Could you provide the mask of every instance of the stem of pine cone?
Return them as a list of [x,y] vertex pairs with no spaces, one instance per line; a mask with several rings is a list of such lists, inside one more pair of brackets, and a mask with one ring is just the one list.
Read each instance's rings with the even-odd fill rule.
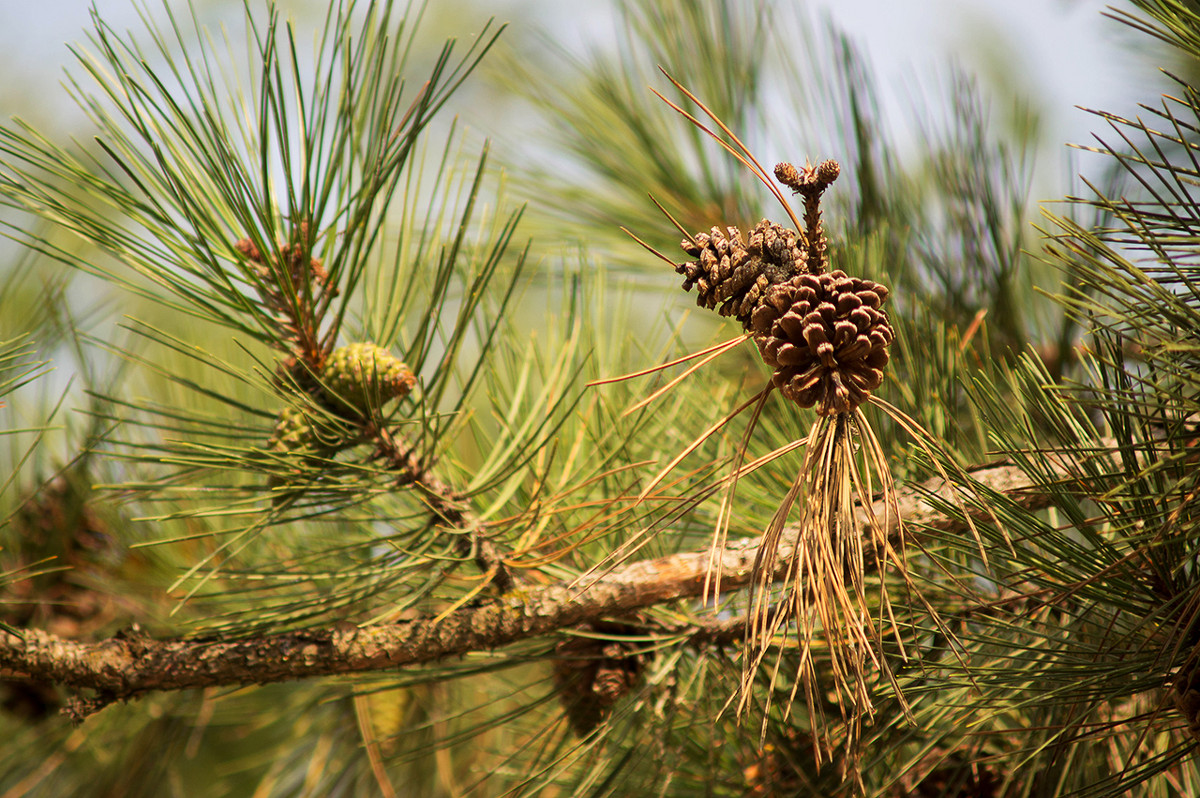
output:
[[826,262],[827,240],[825,236],[821,220],[820,199],[824,186],[814,189],[810,188],[802,191],[804,199],[806,234],[807,240],[806,263],[807,271],[812,274],[822,274],[826,269]]

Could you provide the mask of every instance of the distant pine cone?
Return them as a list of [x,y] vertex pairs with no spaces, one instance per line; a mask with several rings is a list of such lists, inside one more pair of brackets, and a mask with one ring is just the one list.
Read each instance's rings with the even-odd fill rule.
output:
[[410,392],[417,381],[408,366],[396,358],[387,350],[372,343],[352,343],[334,350],[326,362],[321,374],[321,378],[330,396],[336,405],[364,413],[374,407],[380,407],[395,398],[401,398]]
[[728,226],[725,232],[714,226],[709,233],[697,233],[692,240],[680,242],[684,253],[698,260],[676,265],[676,271],[685,277],[683,288],[689,291],[694,285],[697,293],[697,304],[708,309],[716,309],[721,316],[731,316],[746,325],[755,306],[760,303],[771,286],[786,281],[801,270],[804,255],[795,232],[763,218],[752,230],[748,242],[744,242],[738,227]]
[[[610,641],[582,637],[565,640],[558,645],[553,674],[558,694],[572,729],[581,737],[590,733],[608,717],[616,704],[633,690],[644,677],[644,668],[653,655],[639,649],[638,643]],[[601,631],[605,634],[640,634],[638,627],[620,623],[603,621],[581,627],[589,631]]]
[[840,270],[817,275],[803,274],[771,288],[752,314],[749,325],[765,362],[775,369],[772,380],[785,396],[803,407],[817,406],[819,415],[846,413],[858,407],[883,381],[883,369],[889,358],[887,348],[895,337],[886,314],[881,308],[889,289],[871,281],[847,276]]
[[1200,667],[1194,666],[1183,671],[1175,681],[1173,698],[1177,709],[1186,721],[1188,733],[1196,740],[1200,740]]

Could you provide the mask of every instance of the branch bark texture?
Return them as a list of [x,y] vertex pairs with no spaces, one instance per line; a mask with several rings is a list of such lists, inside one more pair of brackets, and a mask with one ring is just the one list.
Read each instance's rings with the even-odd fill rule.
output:
[[[22,630],[21,636],[0,630],[0,677],[25,677],[96,691],[102,703],[131,698],[152,691],[273,682],[395,668],[493,648],[587,622],[678,599],[701,597],[711,556],[705,550],[631,563],[591,579],[511,593],[481,606],[464,608],[443,617],[409,620],[380,626],[285,633],[241,640],[158,640],[133,633],[97,642],[72,641],[34,629]],[[932,495],[954,503],[953,488],[938,480],[900,491],[900,513],[906,524],[931,526],[950,533],[966,525],[934,510],[925,497]],[[1050,502],[1015,465],[997,464],[974,470],[972,476],[990,489],[1019,499],[1027,507],[1044,506]],[[729,545],[721,554],[722,590],[738,589],[748,584],[759,541],[749,538]],[[884,507],[876,506],[875,518],[884,519]],[[786,548],[778,559],[783,564],[789,559]]]

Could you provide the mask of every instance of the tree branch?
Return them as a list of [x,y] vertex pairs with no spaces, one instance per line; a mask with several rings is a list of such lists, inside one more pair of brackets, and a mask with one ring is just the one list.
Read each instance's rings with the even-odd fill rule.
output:
[[[480,606],[464,608],[444,616],[402,621],[388,625],[278,634],[240,640],[155,640],[139,634],[126,634],[96,642],[76,642],[34,629],[22,630],[21,636],[0,630],[0,677],[32,678],[97,691],[98,697],[81,702],[83,715],[113,701],[129,699],[151,691],[271,682],[390,669],[496,647],[597,619],[628,614],[634,610],[674,600],[701,597],[711,556],[704,550],[631,563],[574,584],[557,584],[530,591],[518,590]],[[900,511],[906,525],[932,527],[947,533],[966,528],[962,522],[934,511],[925,497],[936,496],[945,502],[958,503],[954,489],[939,479],[899,492]],[[972,477],[988,488],[1015,498],[1030,509],[1049,505],[1050,497],[1015,466],[999,463],[972,470]],[[722,591],[747,585],[759,543],[756,539],[743,539],[728,546],[721,555]],[[789,557],[787,542],[780,553],[781,573]],[[875,518],[885,518],[884,508],[877,502]],[[888,530],[889,537],[898,535],[898,527]]]
[[484,525],[457,491],[438,477],[419,457],[412,446],[403,443],[391,431],[378,427],[370,432],[378,448],[377,454],[398,474],[396,481],[397,487],[415,486],[426,499],[433,514],[444,525],[459,532],[458,550],[461,555],[474,561],[482,574],[502,593],[511,590],[517,584],[512,570],[505,564],[496,544],[484,535]]

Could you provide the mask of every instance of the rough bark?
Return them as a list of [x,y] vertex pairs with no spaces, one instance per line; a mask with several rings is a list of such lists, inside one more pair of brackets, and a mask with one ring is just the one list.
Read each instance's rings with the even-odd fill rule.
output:
[[[464,608],[443,617],[410,620],[364,628],[353,627],[280,634],[239,640],[153,639],[133,632],[96,642],[77,642],[34,629],[22,630],[21,637],[0,630],[0,677],[32,678],[96,691],[96,697],[85,702],[81,715],[113,701],[132,698],[150,691],[273,682],[395,668],[497,647],[586,622],[674,600],[701,597],[711,560],[709,552],[695,552],[630,563],[588,580],[511,593],[480,606]],[[947,533],[966,528],[962,522],[935,511],[926,498],[931,495],[955,504],[954,491],[939,479],[903,491],[899,494],[899,511],[909,528],[931,527]],[[1016,466],[1000,463],[972,470],[972,477],[987,488],[1006,495],[1033,509],[1050,502]],[[747,539],[730,544],[721,555],[722,591],[747,585],[757,550],[757,540]],[[875,507],[875,517],[881,521],[885,516],[882,506]],[[787,543],[778,562],[788,561]]]

